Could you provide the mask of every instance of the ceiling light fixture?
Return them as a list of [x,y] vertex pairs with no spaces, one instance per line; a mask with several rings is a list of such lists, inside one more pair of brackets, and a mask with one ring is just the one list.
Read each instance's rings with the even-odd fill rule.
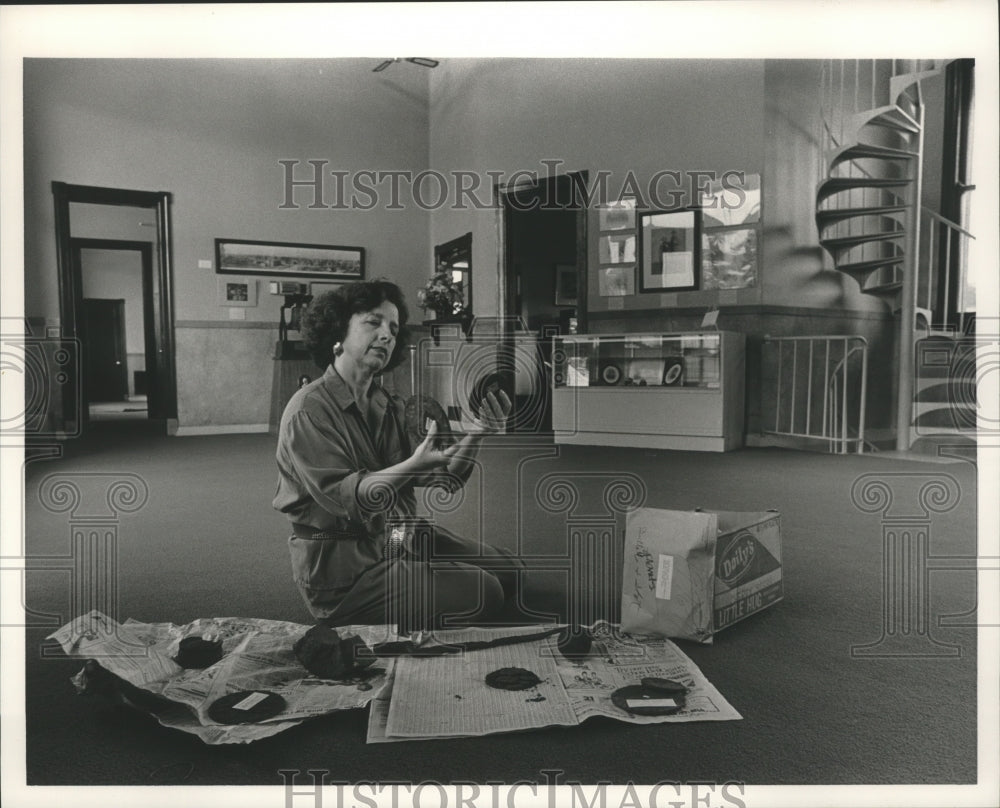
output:
[[386,60],[377,65],[372,72],[380,72],[384,70],[390,65],[397,62],[404,61],[425,67],[432,68],[438,66],[439,62],[433,59],[422,57],[409,57],[405,58],[395,57]]

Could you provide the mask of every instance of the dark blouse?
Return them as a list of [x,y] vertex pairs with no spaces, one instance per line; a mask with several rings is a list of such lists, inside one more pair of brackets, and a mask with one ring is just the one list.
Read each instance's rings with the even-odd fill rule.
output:
[[373,433],[344,381],[331,364],[321,378],[305,386],[293,395],[281,418],[276,456],[279,475],[273,507],[286,514],[294,525],[335,534],[365,534],[374,539],[384,539],[387,510],[403,515],[416,514],[413,484],[402,487],[389,508],[386,500],[376,496],[372,502],[360,502],[357,494],[360,481],[367,472],[383,470],[404,460],[413,453],[405,429],[403,400],[373,382],[369,390],[373,424],[378,425]]

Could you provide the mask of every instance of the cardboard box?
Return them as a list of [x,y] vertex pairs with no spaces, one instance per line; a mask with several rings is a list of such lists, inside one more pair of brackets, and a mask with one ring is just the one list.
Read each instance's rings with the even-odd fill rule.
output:
[[783,595],[781,559],[780,516],[776,511],[758,512],[721,512],[716,512],[718,519],[718,535],[715,554],[715,581],[713,611],[715,632],[782,600]]
[[627,514],[622,596],[622,630],[710,642],[714,633],[783,599],[780,536],[780,515],[776,512],[680,511],[645,508]]

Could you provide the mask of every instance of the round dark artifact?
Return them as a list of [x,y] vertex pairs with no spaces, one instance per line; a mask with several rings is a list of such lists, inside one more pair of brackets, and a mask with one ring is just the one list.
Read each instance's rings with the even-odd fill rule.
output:
[[524,690],[535,686],[543,681],[537,675],[530,671],[522,668],[510,667],[496,670],[486,675],[485,680],[487,685],[494,688],[515,691]]

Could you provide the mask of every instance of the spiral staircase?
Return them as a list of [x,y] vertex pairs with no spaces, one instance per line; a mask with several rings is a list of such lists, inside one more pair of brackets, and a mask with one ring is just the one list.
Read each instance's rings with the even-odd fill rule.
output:
[[821,87],[824,158],[823,173],[816,190],[815,218],[821,247],[829,254],[836,269],[857,281],[862,292],[883,299],[897,317],[899,356],[897,381],[896,450],[906,451],[917,442],[931,437],[975,446],[975,350],[968,337],[959,330],[938,327],[956,307],[962,312],[962,301],[947,301],[953,272],[959,272],[958,288],[963,291],[969,231],[922,205],[925,106],[922,82],[943,73],[943,63],[879,61],[848,66],[842,61],[825,63]]

